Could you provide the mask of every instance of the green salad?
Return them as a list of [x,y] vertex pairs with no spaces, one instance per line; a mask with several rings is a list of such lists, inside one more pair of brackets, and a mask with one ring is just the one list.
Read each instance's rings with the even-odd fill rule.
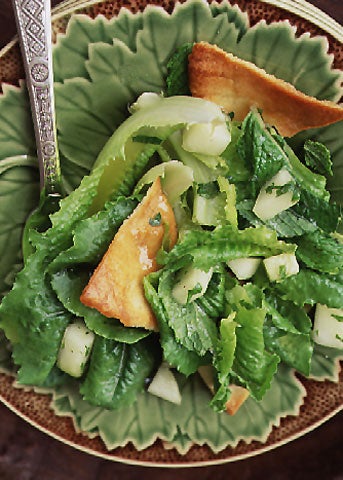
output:
[[[130,107],[130,116],[115,131],[100,153],[91,172],[74,191],[61,201],[59,210],[50,217],[51,225],[45,231],[30,230],[24,266],[0,306],[0,325],[11,344],[13,361],[18,368],[17,377],[20,384],[46,386],[71,376],[78,378],[80,393],[90,404],[116,410],[136,401],[138,393],[151,387],[158,374],[178,386],[206,366],[213,374],[212,409],[224,412],[234,386],[243,387],[255,401],[262,400],[282,362],[308,377],[315,343],[338,349],[343,347],[343,238],[337,231],[341,217],[341,207],[330,200],[325,180],[332,174],[329,150],[321,143],[308,140],[296,154],[274,128],[265,124],[262,111],[252,110],[242,122],[235,121],[234,113],[227,116],[213,103],[189,96],[184,68],[186,45],[170,62],[167,89],[162,95],[146,92]],[[128,327],[79,301],[81,294],[119,229],[145,198],[150,187],[158,178],[175,215],[178,237],[175,247],[168,248],[168,225],[156,259],[160,268],[144,277],[142,289],[159,327],[155,330]],[[150,225],[160,225],[160,211],[149,219]],[[178,394],[170,400],[180,403]]]

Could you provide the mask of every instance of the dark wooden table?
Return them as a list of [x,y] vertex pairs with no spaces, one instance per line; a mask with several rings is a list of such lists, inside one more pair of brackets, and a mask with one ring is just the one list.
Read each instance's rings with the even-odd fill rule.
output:
[[[0,480],[127,480],[141,480],[146,477],[154,480],[185,479],[190,480],[221,479],[244,480],[343,480],[343,457],[342,453],[343,433],[343,413],[339,414],[314,431],[299,439],[268,453],[242,461],[219,466],[188,469],[167,469],[129,466],[100,459],[76,450],[53,439],[29,425],[0,403]],[[14,36],[15,29],[10,0],[0,0],[0,49]],[[311,0],[314,4],[343,24],[343,0]]]

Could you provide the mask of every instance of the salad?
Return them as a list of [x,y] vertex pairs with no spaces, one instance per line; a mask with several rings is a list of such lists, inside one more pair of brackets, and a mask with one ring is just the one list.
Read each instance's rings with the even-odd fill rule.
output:
[[[325,178],[332,174],[329,150],[319,142],[307,141],[302,151],[296,154],[273,126],[266,124],[261,111],[253,108],[242,121],[237,121],[233,112],[226,115],[215,103],[186,95],[185,61],[191,47],[187,43],[170,60],[166,91],[162,95],[146,91],[130,107],[130,116],[115,131],[99,155],[89,175],[84,177],[80,185],[61,202],[60,209],[51,216],[51,227],[43,231],[31,231],[29,252],[11,290],[4,298],[0,307],[1,325],[12,346],[18,381],[23,384],[44,386],[71,376],[77,378],[81,395],[90,404],[116,410],[136,401],[138,393],[145,389],[177,403],[183,401],[178,387],[200,371],[213,389],[212,408],[217,412],[224,411],[237,387],[258,402],[265,396],[280,365],[285,364],[308,376],[315,342],[340,350],[342,346],[342,240],[337,230],[341,217],[341,208],[330,200]],[[173,391],[170,397],[153,382],[161,377]],[[115,310],[102,309],[107,300]]]

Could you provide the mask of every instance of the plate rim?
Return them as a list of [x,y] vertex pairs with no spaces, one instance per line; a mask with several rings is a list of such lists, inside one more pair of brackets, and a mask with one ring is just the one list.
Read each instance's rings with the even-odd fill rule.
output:
[[[14,406],[0,393],[0,401],[11,411],[26,422],[38,430],[56,440],[77,450],[91,455],[97,458],[134,466],[165,468],[184,468],[203,467],[221,465],[232,463],[261,455],[274,450],[298,439],[317,429],[343,410],[343,403],[334,409],[326,415],[299,432],[295,433],[280,440],[270,445],[266,446],[261,443],[261,447],[252,451],[224,458],[204,461],[180,462],[169,462],[160,463],[151,461],[135,460],[117,455],[112,455],[109,453],[103,453],[68,440],[50,430],[31,419],[30,417]],[[0,371],[0,376],[5,375],[15,380],[14,376],[4,371]],[[17,387],[13,384],[13,388],[29,390],[26,386]],[[73,419],[72,415],[64,415],[72,421]],[[87,436],[84,432],[76,432],[79,434]],[[41,392],[35,392],[31,390],[32,393],[43,393]],[[44,395],[50,395],[45,392]],[[55,412],[51,412],[55,415]]]
[[[300,431],[275,442],[271,445],[266,446],[261,443],[261,447],[246,453],[230,456],[226,458],[216,459],[211,460],[186,462],[160,463],[152,461],[135,460],[120,456],[99,452],[94,449],[86,447],[66,439],[43,426],[33,420],[27,415],[14,406],[0,394],[0,401],[15,414],[29,424],[58,441],[62,443],[70,446],[80,451],[96,457],[129,465],[152,467],[171,468],[181,468],[202,467],[227,464],[256,456],[278,448],[302,437],[319,427],[343,410],[343,403],[315,422]],[[304,0],[255,0],[259,2],[275,6],[306,20],[323,30],[325,33],[330,35],[343,44],[343,35],[342,26],[330,16],[317,7]],[[79,2],[76,0],[65,0],[52,10],[52,17],[53,21],[57,20],[84,8],[101,3],[101,0],[84,0]],[[0,58],[19,41],[16,36],[0,51]],[[12,377],[12,375],[5,372],[0,373]]]
[[[306,0],[255,0],[259,2],[272,5],[284,9],[289,12],[299,16],[320,28],[340,42],[343,43],[343,34],[342,25],[318,7],[310,3]],[[69,14],[73,13],[77,10],[101,3],[101,0],[64,0],[56,6],[52,8],[52,20],[55,21]],[[18,42],[18,37],[16,34],[0,51],[0,58]]]

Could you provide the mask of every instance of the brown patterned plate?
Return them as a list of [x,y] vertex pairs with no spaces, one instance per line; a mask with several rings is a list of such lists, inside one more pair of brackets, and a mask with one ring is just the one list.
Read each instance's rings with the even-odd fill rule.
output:
[[[55,438],[78,449],[97,456],[126,463],[160,466],[188,466],[218,464],[238,460],[270,450],[301,436],[317,427],[343,409],[343,373],[338,374],[340,364],[336,361],[336,372],[339,381],[321,380],[309,380],[298,377],[307,392],[298,415],[289,415],[277,422],[266,439],[249,441],[241,439],[235,447],[229,446],[215,453],[208,445],[193,445],[186,453],[182,454],[161,440],[157,440],[152,445],[140,450],[131,443],[116,448],[108,449],[100,437],[96,435],[85,435],[75,429],[76,423],[69,415],[57,416],[51,405],[51,396],[40,392],[22,388],[13,385],[14,378],[8,373],[1,373],[0,398],[8,407],[34,426]],[[312,36],[321,35],[327,38],[330,52],[334,57],[333,66],[337,69],[343,70],[343,41],[341,27],[335,22],[317,9],[303,1],[275,0],[268,2],[253,0],[232,1],[248,14],[250,25],[254,25],[263,19],[268,23],[286,20],[296,27],[298,36],[308,31]],[[146,5],[145,1],[120,1],[115,1],[79,3],[71,1],[63,3],[56,9],[53,24],[54,35],[64,31],[73,13],[85,13],[94,19],[99,13],[111,18],[118,14],[122,6],[130,8],[132,12],[143,11]],[[1,52],[0,63],[0,82],[17,85],[19,80],[23,78],[23,73],[18,46],[14,40]],[[169,13],[173,10],[174,5],[173,1],[157,1],[153,4],[160,5]]]

